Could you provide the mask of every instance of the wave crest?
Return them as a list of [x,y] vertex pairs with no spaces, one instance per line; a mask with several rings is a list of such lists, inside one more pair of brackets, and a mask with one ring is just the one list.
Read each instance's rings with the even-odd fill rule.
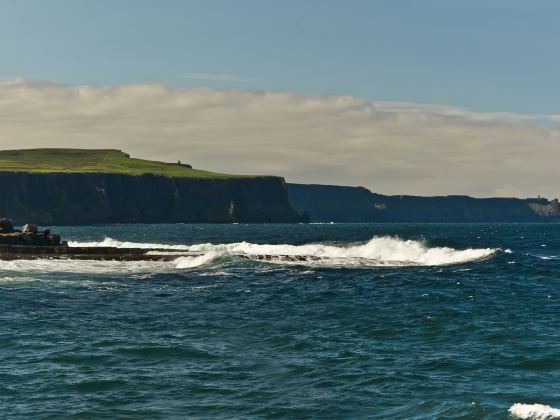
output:
[[510,415],[516,418],[522,419],[541,420],[546,420],[551,419],[560,418],[560,410],[546,405],[538,404],[528,404],[516,403],[511,406],[509,410]]
[[211,252],[202,255],[193,257],[189,256],[182,256],[177,258],[174,262],[176,264],[176,268],[182,269],[183,268],[194,268],[208,263],[212,261],[219,256],[218,254]]
[[211,261],[217,257],[231,255],[257,259],[261,256],[268,256],[267,261],[309,263],[324,265],[338,265],[399,266],[435,266],[464,263],[484,259],[496,253],[499,249],[487,248],[458,250],[446,247],[428,247],[423,242],[414,240],[403,240],[396,237],[382,236],[384,237],[374,237],[366,243],[338,246],[318,243],[303,245],[277,244],[259,244],[244,242],[221,244],[170,245],[166,244],[125,242],[107,238],[100,242],[70,242],[70,246],[113,246],[121,248],[136,248],[191,252],[203,254],[199,256],[178,256],[176,263],[179,268],[194,267]]

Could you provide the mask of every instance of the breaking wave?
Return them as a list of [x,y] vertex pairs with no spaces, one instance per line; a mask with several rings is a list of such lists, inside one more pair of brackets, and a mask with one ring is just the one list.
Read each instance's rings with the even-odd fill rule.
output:
[[202,265],[206,264],[214,260],[214,259],[219,256],[215,253],[210,252],[210,253],[205,254],[198,256],[193,257],[187,256],[178,257],[175,261],[176,267],[180,269],[183,268],[191,268],[198,267]]
[[421,241],[411,240],[404,240],[394,237],[374,237],[366,243],[339,246],[318,243],[303,245],[277,244],[277,245],[242,242],[223,244],[167,245],[168,244],[127,242],[106,238],[100,242],[70,242],[70,246],[112,246],[122,248],[136,248],[166,250],[179,254],[179,251],[201,254],[194,256],[178,256],[176,263],[179,268],[187,268],[207,263],[220,256],[236,256],[254,259],[265,259],[272,262],[288,262],[343,266],[354,265],[379,266],[436,266],[471,262],[487,258],[500,250],[488,248],[458,250],[446,247],[429,247]]
[[510,415],[516,418],[520,419],[543,420],[553,419],[560,418],[560,410],[546,405],[538,404],[526,404],[516,403],[510,407],[509,411]]

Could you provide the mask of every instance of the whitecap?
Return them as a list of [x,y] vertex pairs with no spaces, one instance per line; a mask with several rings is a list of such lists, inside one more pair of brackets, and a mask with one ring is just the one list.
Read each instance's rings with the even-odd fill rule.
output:
[[515,418],[521,419],[542,420],[546,420],[551,419],[560,418],[560,410],[546,405],[538,404],[527,404],[517,403],[512,405],[509,409],[509,414]]

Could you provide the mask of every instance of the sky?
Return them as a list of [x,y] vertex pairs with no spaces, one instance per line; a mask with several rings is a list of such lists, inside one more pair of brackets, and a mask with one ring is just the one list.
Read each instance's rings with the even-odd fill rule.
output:
[[468,194],[478,196],[559,196],[557,155],[560,150],[560,56],[557,52],[560,39],[560,1],[475,0],[370,0],[229,1],[81,0],[0,0],[0,147],[119,147],[137,157],[188,162],[199,168],[234,173],[261,173],[281,175],[291,182],[361,185],[386,194]]

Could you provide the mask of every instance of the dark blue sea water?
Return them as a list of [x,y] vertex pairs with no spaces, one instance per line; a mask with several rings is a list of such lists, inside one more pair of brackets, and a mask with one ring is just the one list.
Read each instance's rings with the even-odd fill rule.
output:
[[[142,262],[33,261],[1,262],[0,277],[0,417],[29,419],[48,418],[271,418],[504,419],[516,414],[529,418],[529,413],[558,415],[560,406],[560,225],[484,224],[338,224],[330,225],[129,225],[59,228],[65,238],[73,241],[115,243],[185,245],[177,248],[202,251],[203,257],[180,257],[175,262]],[[263,262],[238,258],[236,254],[304,255],[308,262]]]

